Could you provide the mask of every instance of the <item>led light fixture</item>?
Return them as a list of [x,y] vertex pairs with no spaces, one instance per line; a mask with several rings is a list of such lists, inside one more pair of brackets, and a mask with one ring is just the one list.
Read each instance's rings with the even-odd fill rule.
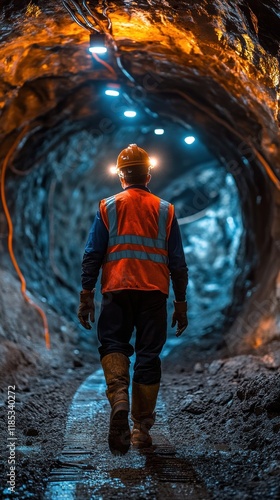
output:
[[104,54],[107,52],[106,41],[106,35],[104,34],[98,33],[90,34],[90,44],[89,51],[94,54]]
[[109,89],[105,90],[105,93],[106,95],[115,97],[119,96],[119,91],[112,89]]
[[159,135],[163,135],[164,133],[164,129],[160,128],[158,128],[154,130],[154,134]]
[[135,117],[137,113],[135,111],[131,110],[128,110],[124,111],[124,116],[128,117],[129,118],[133,118]]
[[190,145],[194,143],[196,139],[195,138],[194,136],[187,136],[184,140],[186,144]]

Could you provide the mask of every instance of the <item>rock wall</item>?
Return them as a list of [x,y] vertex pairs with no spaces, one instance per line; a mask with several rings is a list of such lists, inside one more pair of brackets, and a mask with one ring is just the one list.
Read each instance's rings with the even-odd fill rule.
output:
[[[203,1],[198,3],[182,1],[109,2],[107,12],[112,23],[112,32],[107,36],[111,49],[107,67],[93,60],[88,52],[88,32],[76,23],[61,3],[37,1],[33,2],[4,2],[0,32],[0,106],[1,164],[21,131],[25,131],[2,179],[15,228],[14,245],[21,267],[26,273],[30,288],[53,307],[61,309],[66,302],[65,314],[73,315],[76,307],[77,277],[70,264],[81,251],[89,223],[97,207],[98,199],[111,194],[112,188],[100,166],[123,147],[123,141],[130,134],[141,142],[146,140],[145,126],[159,118],[187,130],[195,130],[209,151],[234,179],[238,189],[244,229],[233,286],[232,302],[223,311],[227,344],[233,351],[246,349],[263,342],[275,335],[277,302],[275,298],[275,283],[279,268],[280,221],[279,216],[280,161],[279,108],[279,63],[280,3],[276,1]],[[111,81],[118,81],[127,97],[118,107],[111,105],[109,111],[100,99],[99,86]],[[134,131],[117,122],[118,111],[129,102],[145,111],[145,118]],[[67,246],[62,233],[52,232],[53,220],[59,220],[58,228],[69,227],[67,212],[71,214],[71,227],[79,227],[77,241]],[[1,246],[5,257],[7,227],[3,214],[1,220]],[[100,27],[108,31],[101,0],[96,8]],[[94,176],[94,194],[87,186]],[[165,178],[156,186],[163,192]]]

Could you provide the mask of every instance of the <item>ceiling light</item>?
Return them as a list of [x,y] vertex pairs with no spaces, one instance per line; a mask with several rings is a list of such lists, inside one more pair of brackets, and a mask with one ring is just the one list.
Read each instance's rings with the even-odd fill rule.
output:
[[163,135],[164,133],[164,129],[160,128],[158,128],[154,130],[154,133],[157,135]]
[[128,117],[129,118],[134,118],[136,116],[136,112],[132,110],[128,110],[124,112],[124,116]]
[[107,52],[106,43],[106,36],[103,34],[98,33],[96,34],[90,34],[90,44],[89,51],[94,54],[103,54]]
[[117,90],[111,89],[107,89],[106,91],[105,89],[105,94],[109,96],[119,96],[119,91]]
[[194,143],[196,139],[195,138],[194,136],[187,136],[184,140],[186,144],[190,145]]
[[157,159],[153,157],[151,158],[150,159],[150,163],[152,168],[154,168],[157,164]]

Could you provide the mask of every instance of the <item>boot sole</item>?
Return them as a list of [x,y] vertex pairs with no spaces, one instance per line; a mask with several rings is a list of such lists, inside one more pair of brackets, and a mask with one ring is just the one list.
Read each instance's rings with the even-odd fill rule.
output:
[[110,423],[109,436],[108,441],[110,450],[113,455],[123,455],[127,453],[130,447],[130,440],[131,436],[129,424],[128,419],[128,411],[124,410],[120,410],[115,413],[111,419]]
[[135,448],[140,449],[151,448],[153,446],[152,439],[145,441],[143,441],[135,439],[132,438],[131,441],[132,446]]

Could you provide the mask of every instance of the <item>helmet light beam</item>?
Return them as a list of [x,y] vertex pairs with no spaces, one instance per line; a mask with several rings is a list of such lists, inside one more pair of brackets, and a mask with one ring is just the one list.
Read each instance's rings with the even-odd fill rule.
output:
[[109,171],[111,175],[116,175],[117,173],[117,169],[116,165],[112,165],[109,167]]
[[157,166],[158,160],[154,157],[149,157],[147,152],[135,144],[131,144],[119,154],[117,161],[117,165],[109,165],[108,170],[112,176],[117,174],[122,177],[122,169],[130,168],[138,170],[140,166],[141,170],[141,173],[149,174],[149,170]]

